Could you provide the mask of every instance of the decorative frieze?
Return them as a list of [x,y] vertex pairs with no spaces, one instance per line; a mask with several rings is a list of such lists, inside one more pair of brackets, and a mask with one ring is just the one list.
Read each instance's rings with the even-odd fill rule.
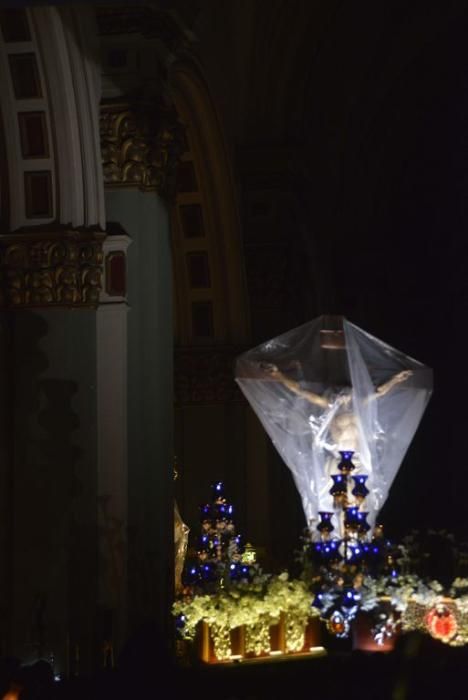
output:
[[102,242],[105,234],[97,233],[80,233],[74,232],[17,234],[0,237],[0,306],[12,308],[65,306],[94,307],[98,305],[103,279],[103,261]]

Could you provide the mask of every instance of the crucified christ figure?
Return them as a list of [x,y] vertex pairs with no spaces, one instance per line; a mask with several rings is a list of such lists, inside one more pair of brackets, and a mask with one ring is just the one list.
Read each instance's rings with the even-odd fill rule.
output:
[[[293,393],[313,404],[324,409],[326,416],[323,424],[329,429],[333,443],[337,445],[339,449],[358,452],[359,436],[357,417],[350,406],[352,399],[352,389],[348,388],[327,395],[320,395],[301,387],[299,382],[288,377],[273,364],[269,363],[262,363],[261,367],[265,374],[273,380],[281,383]],[[366,402],[378,399],[386,395],[396,386],[404,382],[414,373],[410,369],[398,373],[385,383],[378,387],[375,392],[367,397]]]
[[[316,491],[320,506],[324,510],[333,509],[330,491],[330,478],[336,470],[340,450],[354,452],[353,462],[356,468],[355,474],[366,474],[370,476],[373,470],[369,453],[365,465],[362,461],[362,449],[363,441],[362,428],[352,400],[353,394],[351,386],[327,391],[321,395],[302,387],[299,382],[286,376],[276,365],[269,363],[261,363],[261,369],[265,376],[274,381],[279,382],[291,392],[309,403],[322,409],[320,420],[310,416],[309,421],[313,446],[324,454],[323,467],[325,479],[316,480],[314,490]],[[396,374],[383,384],[376,388],[374,392],[364,399],[364,406],[387,395],[397,386],[405,382],[413,373],[410,369]],[[352,484],[350,479],[347,486],[348,494],[346,498],[348,504],[353,504]]]

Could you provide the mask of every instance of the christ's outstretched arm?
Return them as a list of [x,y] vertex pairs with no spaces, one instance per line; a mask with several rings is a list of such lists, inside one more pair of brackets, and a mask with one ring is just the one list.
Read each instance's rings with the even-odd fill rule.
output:
[[294,393],[302,398],[303,398],[314,404],[325,408],[329,405],[327,400],[323,397],[310,391],[301,388],[298,382],[287,377],[280,371],[276,365],[267,363],[262,363],[261,368],[274,380],[280,382]]
[[400,372],[392,377],[391,379],[384,384],[378,387],[375,393],[369,398],[374,399],[379,398],[385,395],[390,391],[397,385],[407,380],[414,373],[410,370],[406,370]]

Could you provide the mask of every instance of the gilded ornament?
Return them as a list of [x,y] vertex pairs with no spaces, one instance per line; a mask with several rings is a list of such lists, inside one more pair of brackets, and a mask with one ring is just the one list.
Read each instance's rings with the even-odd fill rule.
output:
[[3,238],[0,243],[1,306],[16,308],[46,306],[86,306],[93,307],[98,306],[103,274],[103,257],[102,246],[103,234],[78,234],[74,232],[65,232],[60,234],[47,232],[39,234],[17,234]]
[[245,547],[244,552],[241,557],[241,562],[248,565],[252,565],[256,563],[256,551],[254,547],[248,542]]
[[211,627],[212,638],[214,646],[214,650],[216,658],[221,661],[229,659],[232,653],[231,648],[230,628],[226,626],[221,626],[214,623]]
[[286,624],[285,635],[286,651],[292,653],[299,652],[304,648],[305,640],[305,633],[308,619],[300,616],[289,613],[287,613],[285,617],[285,626]]
[[270,634],[270,619],[267,617],[263,617],[253,624],[247,625],[245,629],[245,653],[257,656],[261,655],[263,653],[268,653],[271,651]]
[[174,109],[160,101],[157,105],[141,103],[136,106],[119,103],[107,103],[102,106],[100,122],[102,159],[105,185],[110,186],[136,187],[145,191],[153,190],[166,197],[171,196],[175,190],[175,178],[178,161],[183,149],[183,128]]

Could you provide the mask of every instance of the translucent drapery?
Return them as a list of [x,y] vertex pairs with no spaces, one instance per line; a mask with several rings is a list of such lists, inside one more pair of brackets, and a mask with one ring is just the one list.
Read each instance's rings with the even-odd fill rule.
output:
[[[341,451],[353,451],[354,475],[367,475],[366,485],[369,490],[365,505],[369,523],[373,525],[420,421],[432,391],[432,370],[419,362],[370,335],[342,317],[321,317],[262,344],[239,357],[236,364],[236,380],[292,474],[301,497],[307,522],[314,532],[320,512],[337,510],[330,492],[332,472],[336,474]],[[336,515],[334,522],[336,535],[342,535],[342,523]]]

